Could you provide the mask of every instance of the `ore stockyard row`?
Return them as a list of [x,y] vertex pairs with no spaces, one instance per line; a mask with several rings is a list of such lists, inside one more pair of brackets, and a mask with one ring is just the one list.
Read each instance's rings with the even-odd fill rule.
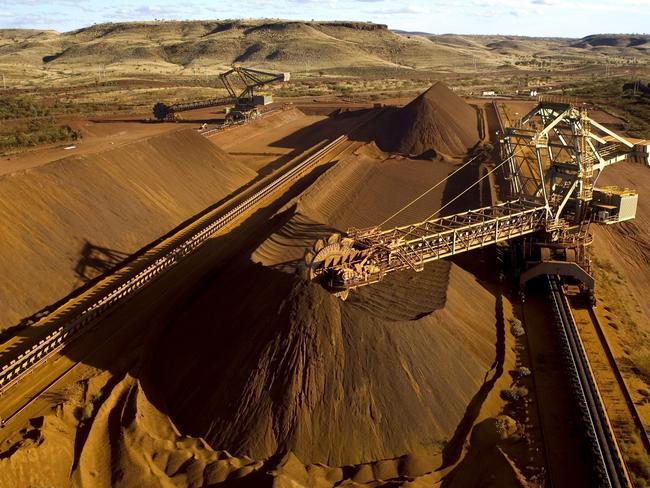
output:
[[[196,219],[133,261],[120,268],[77,297],[73,298],[31,326],[31,330],[43,331],[42,338],[25,346],[14,339],[7,342],[2,349],[11,350],[0,371],[0,395],[4,395],[15,385],[80,335],[81,331],[91,330],[100,318],[150,283],[164,272],[170,269],[211,237],[240,220],[242,216],[247,215],[271,196],[317,167],[336,160],[344,153],[353,151],[363,143],[349,140],[347,136],[341,136],[305,158],[288,163],[282,172],[269,176],[234,200]],[[37,384],[32,394],[21,398],[7,409],[7,397],[0,403],[4,408],[0,413],[4,420],[10,419],[74,366],[74,364],[59,375]],[[371,118],[366,118],[356,129],[366,124]],[[376,117],[381,111],[370,115]],[[319,148],[322,143],[311,149]]]
[[[592,437],[597,437],[597,451],[601,453],[602,463],[603,478],[607,483],[603,486],[627,486],[625,472],[617,472],[617,470],[624,469],[622,462],[616,462],[615,457],[620,454],[615,443],[612,447],[613,436],[604,434],[606,430],[611,431],[611,427],[604,411],[597,389],[589,394],[589,385],[595,385],[590,369],[585,367],[586,356],[578,351],[573,357],[578,358],[572,361],[578,378],[578,382],[582,387],[582,398],[589,398],[589,401],[581,402],[583,413],[585,409],[584,402],[588,411],[586,417],[590,419],[591,425],[598,425],[598,428],[591,427],[596,434]],[[565,334],[570,345],[573,335],[570,331]],[[565,312],[562,323],[570,323]],[[100,311],[106,303],[99,300]],[[562,309],[557,307],[558,315],[562,316]],[[142,273],[149,272],[149,268],[145,268]],[[124,289],[117,287],[116,291],[120,292]],[[306,162],[300,163],[298,167],[302,167]],[[295,169],[288,172],[285,176],[292,173]],[[175,248],[184,250],[182,243],[180,248]],[[604,443],[611,444],[604,447]],[[246,204],[248,200],[241,203]],[[197,233],[194,237],[201,235]],[[136,278],[142,276],[137,274]],[[604,420],[601,418],[604,413]],[[150,281],[149,276],[146,281]],[[276,181],[280,181],[281,177]],[[602,453],[610,453],[607,455]]]

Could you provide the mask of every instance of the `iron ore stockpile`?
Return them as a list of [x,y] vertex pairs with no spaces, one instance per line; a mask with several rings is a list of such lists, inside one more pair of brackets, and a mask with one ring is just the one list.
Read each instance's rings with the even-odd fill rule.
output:
[[455,158],[463,156],[480,141],[476,110],[455,94],[441,82],[437,82],[425,92],[404,107],[387,115],[384,129],[380,144],[382,149],[424,157]]
[[[309,238],[327,229],[387,217],[375,198],[394,187],[418,191],[417,181],[426,182],[446,172],[431,168],[431,163],[402,160],[385,161],[376,150],[335,167],[282,214],[290,220],[253,252],[252,261],[239,262],[212,283],[177,320],[170,336],[161,340],[159,362],[153,370],[162,372],[160,386],[167,391],[167,400],[176,421],[195,435],[205,437],[212,445],[265,458],[278,451],[292,450],[303,462],[336,465],[357,464],[374,459],[393,459],[408,451],[434,454],[441,440],[450,437],[494,358],[494,320],[485,320],[483,310],[463,314],[464,300],[447,290],[450,281],[492,311],[495,299],[462,270],[445,262],[421,274],[404,275],[403,280],[343,302],[316,284],[306,282],[295,273]],[[204,352],[197,355],[196,343],[205,345]],[[427,213],[425,203],[413,213]]]
[[[445,477],[445,486],[524,486],[523,478],[499,443],[519,434],[514,419],[502,414],[504,404],[497,394],[504,368],[514,367],[513,352],[504,346],[501,300],[469,271],[449,261],[438,261],[421,272],[396,273],[390,280],[356,291],[344,302],[303,275],[305,251],[315,240],[341,230],[378,224],[457,168],[452,162],[408,157],[433,151],[436,155],[461,159],[478,141],[475,110],[440,83],[393,115],[404,129],[396,139],[386,139],[380,119],[374,122],[375,141],[361,141],[321,173],[314,182],[289,197],[248,234],[244,224],[218,238],[187,265],[203,271],[194,283],[174,270],[179,289],[154,298],[146,290],[130,299],[152,331],[135,336],[118,350],[110,350],[113,339],[106,339],[104,358],[88,365],[88,374],[58,393],[56,404],[3,444],[0,459],[0,486],[94,486],[317,486],[431,486]],[[83,244],[75,236],[85,236],[93,245],[130,252],[249,181],[255,176],[205,139],[187,132],[178,132],[92,157],[57,162],[20,176],[19,216],[2,207],[4,221],[24,219],[41,233],[51,254],[38,258],[43,249],[21,249],[9,226],[7,246],[35,261],[56,287],[72,287],[73,273],[61,263]],[[476,179],[476,169],[470,166],[386,224],[401,225],[425,218]],[[454,212],[476,205],[477,192],[468,192],[449,209]],[[224,248],[233,251],[217,268],[204,269]],[[52,290],[44,289],[31,307],[52,300]],[[55,182],[75,193],[73,204]],[[15,305],[7,320],[26,312]],[[46,234],[45,228],[59,227],[58,234]],[[115,312],[114,322],[131,320]],[[229,151],[244,153],[245,142]],[[42,214],[57,225],[35,220]],[[37,197],[33,188],[50,185]],[[45,212],[30,211],[30,205],[49,209]],[[10,269],[3,254],[2,271]],[[464,447],[474,454],[463,459]],[[180,161],[192,169],[180,171]],[[39,464],[38,473],[27,468]]]
[[[66,158],[35,168],[0,176],[2,229],[3,245],[0,250],[0,330],[60,299],[62,290],[68,291],[95,277],[106,269],[164,234],[185,220],[222,199],[255,177],[255,172],[230,160],[227,154],[192,130],[184,130],[154,137],[95,154]],[[30,236],[29,242],[24,238],[27,231]],[[16,261],[25,265],[15,266]]]

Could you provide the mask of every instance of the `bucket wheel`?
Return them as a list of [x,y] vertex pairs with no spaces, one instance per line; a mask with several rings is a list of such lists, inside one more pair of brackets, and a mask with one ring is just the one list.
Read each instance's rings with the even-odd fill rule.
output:
[[356,252],[352,246],[354,240],[343,237],[338,233],[334,233],[326,239],[320,239],[315,242],[311,249],[306,252],[304,259],[306,265],[309,271],[309,279],[315,279],[321,274],[323,269],[332,266],[340,265],[349,260]]
[[334,295],[341,299],[342,301],[346,301],[349,295],[349,290],[345,290],[343,291],[334,293]]

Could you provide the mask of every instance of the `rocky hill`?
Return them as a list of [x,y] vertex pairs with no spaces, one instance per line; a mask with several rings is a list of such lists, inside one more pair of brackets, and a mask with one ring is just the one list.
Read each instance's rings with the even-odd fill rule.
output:
[[431,42],[421,37],[410,38],[393,33],[384,25],[349,22],[210,21],[188,22],[140,22],[96,25],[71,32],[59,33],[48,31],[0,31],[0,64],[23,63],[52,69],[90,65],[103,65],[112,67],[145,66],[167,72],[228,66],[236,62],[287,69],[301,67],[324,69],[347,66],[384,66],[393,64],[406,63],[413,67],[427,67],[427,58],[433,54]]
[[627,35],[604,34],[600,35],[591,35],[581,39],[572,45],[573,47],[586,48],[607,48],[624,49],[628,48],[647,53],[650,48],[650,36],[646,35]]
[[474,70],[476,61],[484,66],[516,65],[526,67],[525,59],[558,56],[570,63],[604,62],[606,56],[643,58],[649,56],[650,36],[627,36],[597,35],[579,39],[533,38],[513,36],[428,35],[421,33],[402,33],[391,31],[385,25],[357,22],[319,22],[268,20],[214,20],[208,21],[133,22],[100,24],[69,32],[12,29],[0,30],[0,67],[6,73],[21,73],[25,76],[45,77],[54,73],[77,76],[85,71],[101,71],[109,75],[126,74],[201,74],[215,73],[236,62],[256,66],[296,72],[351,74],[361,69],[441,70],[458,72]]

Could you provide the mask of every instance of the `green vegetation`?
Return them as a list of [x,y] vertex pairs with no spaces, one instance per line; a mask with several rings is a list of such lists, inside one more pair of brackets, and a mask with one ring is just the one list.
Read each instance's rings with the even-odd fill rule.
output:
[[593,100],[597,104],[602,101],[603,106],[598,108],[609,109],[614,109],[614,115],[619,115],[626,120],[626,131],[639,138],[650,138],[650,94],[639,91],[635,94],[630,90],[623,90],[623,85],[632,80],[620,78],[613,78],[582,85],[570,93]]
[[605,310],[610,311],[635,335],[639,345],[643,347],[650,347],[650,343],[644,332],[640,330],[631,310],[625,303],[620,293],[623,287],[627,286],[627,277],[607,259],[594,258],[593,262],[595,266],[597,280],[606,295],[609,295],[615,298],[609,300]]
[[525,377],[530,375],[531,373],[530,369],[524,366],[520,366],[514,370],[514,375],[516,378],[520,378]]
[[495,429],[497,433],[502,438],[506,438],[508,435],[510,429],[510,425],[506,418],[500,417],[495,419],[495,424],[494,422]]
[[627,464],[629,468],[631,477],[635,487],[644,488],[650,486],[649,482],[650,480],[650,462],[645,455],[644,452],[635,452],[633,453],[628,453]]
[[508,389],[501,390],[500,395],[503,399],[509,402],[515,402],[528,395],[528,391],[526,387],[522,386],[517,386],[512,388]]
[[396,96],[396,93],[408,92],[408,93],[420,91],[429,86],[431,80],[419,80],[390,78],[382,79],[329,78],[307,78],[295,79],[291,83],[281,87],[269,87],[269,91],[276,96],[317,96],[321,95],[342,96],[366,96],[372,99],[377,99],[389,95]]
[[39,119],[28,122],[26,126],[5,134],[0,134],[0,151],[4,152],[15,149],[43,144],[65,141],[71,141],[78,140],[80,136],[79,132],[66,125],[59,126],[52,117],[47,119]]
[[615,283],[621,285],[625,284],[627,280],[625,276],[609,261],[605,259],[601,259],[596,256],[593,260],[595,266],[599,268],[603,271],[608,274],[610,279]]
[[7,119],[29,117],[38,117],[50,115],[49,109],[25,97],[5,96],[0,99],[0,119]]
[[521,320],[514,318],[513,317],[510,321],[510,330],[513,336],[518,338],[519,337],[523,336],[525,333]]
[[640,374],[646,382],[646,383],[650,384],[650,353],[646,352],[641,352],[632,355],[631,359],[635,366],[639,371]]

